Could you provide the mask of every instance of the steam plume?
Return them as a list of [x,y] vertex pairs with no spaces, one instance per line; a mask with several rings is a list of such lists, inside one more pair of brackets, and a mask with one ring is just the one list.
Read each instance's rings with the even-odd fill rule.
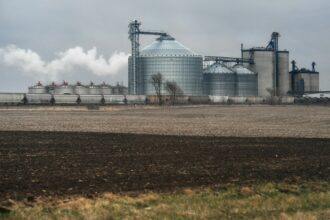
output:
[[17,67],[26,74],[37,80],[44,80],[48,81],[58,80],[59,74],[70,74],[76,68],[82,68],[97,76],[112,75],[116,75],[122,68],[127,67],[127,60],[129,55],[123,52],[114,52],[112,56],[108,60],[102,55],[98,55],[95,47],[85,52],[83,48],[79,47],[70,48],[64,52],[60,52],[54,60],[50,61],[44,61],[37,52],[27,49],[21,49],[14,45],[10,45],[4,48],[0,48],[0,64],[8,66]]

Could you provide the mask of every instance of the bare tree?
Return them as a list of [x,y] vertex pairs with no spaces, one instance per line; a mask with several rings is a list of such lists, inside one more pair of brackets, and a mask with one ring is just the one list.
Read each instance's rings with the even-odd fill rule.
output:
[[178,83],[174,82],[167,81],[165,84],[165,88],[169,94],[170,96],[170,101],[173,106],[176,102],[177,96],[182,95],[183,93],[181,89],[177,84]]
[[162,87],[163,83],[163,77],[161,73],[158,73],[151,76],[151,82],[155,90],[157,97],[158,97],[159,105],[162,105],[163,103]]
[[271,106],[272,105],[279,104],[280,102],[279,97],[276,96],[276,92],[275,90],[271,88],[268,88],[266,89],[270,96],[268,102]]

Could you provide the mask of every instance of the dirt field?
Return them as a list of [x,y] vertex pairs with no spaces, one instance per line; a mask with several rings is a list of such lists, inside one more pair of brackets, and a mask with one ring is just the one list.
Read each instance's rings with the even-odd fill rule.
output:
[[11,132],[0,132],[0,197],[2,201],[9,198],[17,200],[41,196],[52,196],[81,195],[90,196],[105,192],[119,192],[153,190],[172,190],[182,187],[209,186],[232,183],[237,184],[252,184],[261,182],[325,180],[330,182],[330,139],[259,138],[241,138],[169,136],[97,133],[25,132]]
[[73,107],[69,108],[57,107],[41,108],[39,109],[33,108],[22,110],[20,108],[7,110],[4,108],[0,109],[0,130],[45,131],[107,132],[112,133],[130,133],[205,136],[225,136],[248,137],[273,137],[330,138],[330,107],[314,106],[270,106],[266,105],[258,106],[248,106],[218,106],[161,108],[143,107],[106,107],[102,108],[98,111],[89,111],[84,107]]
[[153,190],[171,190],[182,187],[196,187],[230,183],[244,184],[273,181],[289,181],[330,180],[330,111],[329,107],[283,106],[219,106],[158,108],[150,107],[120,107],[109,107],[94,111],[88,110],[84,107],[66,108],[61,107],[49,108],[0,108],[0,197],[2,201],[11,198],[18,200],[36,196],[97,195],[104,192],[119,192]]

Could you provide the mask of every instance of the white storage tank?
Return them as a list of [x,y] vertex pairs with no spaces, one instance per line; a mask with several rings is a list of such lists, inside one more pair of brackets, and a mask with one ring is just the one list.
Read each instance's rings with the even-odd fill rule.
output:
[[42,85],[41,82],[38,82],[37,84],[28,88],[28,93],[33,94],[47,94],[48,92],[48,88]]
[[289,52],[287,51],[280,51],[278,52],[279,66],[279,95],[282,96],[286,96],[291,90],[291,76],[289,72]]
[[100,88],[103,95],[112,95],[112,87],[104,82],[100,85]]
[[55,95],[71,95],[75,94],[74,90],[74,86],[70,85],[66,82],[64,81],[62,85],[58,86],[55,87],[54,92]]
[[89,94],[92,95],[102,95],[102,91],[100,87],[100,86],[95,85],[93,82],[91,82],[89,88],[88,86],[89,92]]
[[74,91],[76,95],[89,95],[89,91],[88,87],[87,87],[83,85],[79,82],[78,81],[74,88]]

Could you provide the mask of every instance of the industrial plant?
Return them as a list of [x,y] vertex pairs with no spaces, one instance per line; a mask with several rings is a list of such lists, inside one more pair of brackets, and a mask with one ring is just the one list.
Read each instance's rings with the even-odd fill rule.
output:
[[[141,22],[135,20],[129,23],[129,39],[131,43],[131,55],[128,59],[128,88],[122,85],[111,86],[105,83],[98,85],[93,84],[83,85],[79,82],[73,86],[64,81],[60,86],[54,83],[44,86],[40,82],[28,88],[28,93],[17,93],[13,94],[5,93],[0,94],[0,104],[117,104],[132,103],[137,104],[148,103],[160,94],[166,97],[171,95],[165,84],[170,83],[176,86],[177,95],[186,103],[190,100],[203,100],[210,103],[225,102],[229,101],[241,103],[263,103],[270,97],[278,97],[288,100],[287,103],[294,103],[294,97],[319,93],[319,74],[316,70],[316,63],[312,62],[312,69],[298,68],[296,61],[292,61],[292,71],[289,70],[290,66],[289,50],[280,50],[279,45],[280,34],[276,32],[272,33],[270,41],[264,46],[246,48],[241,44],[241,57],[227,57],[218,55],[208,56],[203,56],[191,50],[179,42],[171,35],[162,31],[149,31],[141,29]],[[140,38],[144,35],[155,35],[157,40],[140,50]],[[151,78],[157,74],[161,76],[158,94]]]
[[[132,47],[132,55],[129,59],[128,82],[129,90],[129,94],[134,95],[155,95],[155,90],[152,85],[151,80],[152,75],[158,73],[162,74],[164,81],[176,82],[185,96],[228,96],[249,97],[253,96],[266,97],[272,94],[276,96],[290,96],[307,92],[319,92],[319,83],[318,81],[319,73],[315,71],[315,64],[313,61],[313,71],[306,71],[302,69],[298,71],[295,66],[291,72],[289,70],[289,51],[279,50],[279,40],[280,34],[276,32],[272,33],[270,41],[266,47],[255,47],[247,49],[241,47],[241,57],[203,56],[196,53],[184,46],[167,33],[159,31],[150,31],[140,30],[141,23],[136,20],[129,23],[129,37]],[[154,35],[158,36],[155,42],[141,50],[139,40],[141,35]],[[166,89],[162,92],[166,95]]]

